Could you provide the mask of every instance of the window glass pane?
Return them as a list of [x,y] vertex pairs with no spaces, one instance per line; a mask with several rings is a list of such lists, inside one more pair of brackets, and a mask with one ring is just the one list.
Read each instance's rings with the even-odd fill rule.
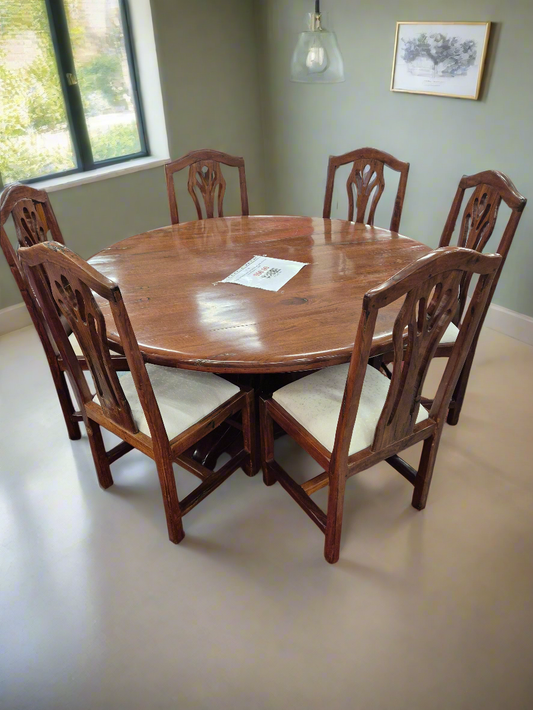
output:
[[4,183],[43,176],[75,168],[76,164],[66,117],[66,113],[44,0],[0,0],[0,171]]
[[95,162],[141,152],[141,146],[131,80],[126,52],[119,0],[65,0],[71,40],[79,85]]

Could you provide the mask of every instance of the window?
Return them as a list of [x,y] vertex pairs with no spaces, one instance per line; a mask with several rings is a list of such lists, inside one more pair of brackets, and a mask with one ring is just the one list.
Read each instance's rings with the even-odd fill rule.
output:
[[137,79],[126,0],[0,0],[0,172],[4,183],[19,181],[31,182],[48,177],[86,171],[147,155],[147,144]]

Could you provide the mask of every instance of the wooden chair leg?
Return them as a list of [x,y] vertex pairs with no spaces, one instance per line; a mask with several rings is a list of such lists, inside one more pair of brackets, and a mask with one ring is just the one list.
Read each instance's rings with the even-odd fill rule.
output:
[[261,459],[263,474],[263,480],[266,486],[272,486],[277,480],[275,475],[270,468],[269,463],[274,460],[274,431],[273,420],[268,413],[266,402],[260,398],[260,419],[261,441]]
[[440,432],[437,433],[425,440],[424,443],[415,483],[412,501],[412,506],[421,511],[425,508],[429,491],[438,449],[440,440]]
[[79,423],[74,418],[75,410],[67,383],[65,375],[58,367],[57,372],[57,378],[53,375],[58,397],[65,421],[70,440],[80,440],[82,435]]
[[343,513],[344,500],[346,480],[346,472],[343,470],[337,470],[330,478],[327,513],[324,554],[326,561],[333,565],[339,560]]
[[48,341],[48,336],[39,332],[41,338],[41,342],[46,355],[55,387],[66,425],[70,440],[77,440],[81,439],[81,430],[79,424],[74,418],[75,410],[64,371],[60,368],[57,357]]
[[103,440],[100,426],[93,420],[86,418],[86,427],[98,479],[100,485],[104,490],[113,485],[113,479],[111,474],[109,461]]
[[25,302],[47,359],[69,436],[70,440],[79,440],[81,437],[81,430],[78,422],[74,418],[75,410],[67,383],[64,371],[60,368],[57,355],[50,341],[50,334],[46,329],[41,315],[37,311],[34,305],[33,300],[23,293]]
[[448,424],[453,426],[458,424],[467,388],[469,377],[473,362],[475,353],[475,342],[469,352],[455,388],[452,398],[452,405],[448,411],[447,422]]
[[182,517],[177,491],[174,473],[170,457],[156,457],[156,463],[162,494],[169,536],[170,541],[178,545],[185,536],[183,528]]
[[246,394],[246,404],[242,411],[242,420],[244,447],[249,454],[247,461],[243,466],[243,470],[249,477],[253,477],[258,472],[259,466],[258,459],[260,455],[258,450],[257,441],[256,430],[259,423],[256,419],[255,414],[255,392],[252,390]]

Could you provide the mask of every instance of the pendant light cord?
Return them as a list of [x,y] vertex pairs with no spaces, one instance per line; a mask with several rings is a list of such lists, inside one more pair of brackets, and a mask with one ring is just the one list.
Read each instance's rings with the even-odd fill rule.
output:
[[320,13],[320,0],[315,0],[315,14],[319,15]]

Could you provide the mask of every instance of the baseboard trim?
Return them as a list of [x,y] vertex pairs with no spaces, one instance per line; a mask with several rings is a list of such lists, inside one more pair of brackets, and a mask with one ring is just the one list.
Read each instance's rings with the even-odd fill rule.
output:
[[[533,318],[492,303],[487,314],[485,325],[490,328],[527,344],[533,345]],[[24,303],[20,303],[0,310],[0,335],[31,325],[31,319]]]
[[20,303],[0,310],[0,336],[16,330],[18,330],[32,324],[31,318],[27,309],[24,303]]
[[533,345],[533,318],[524,314],[519,313],[498,305],[492,304],[489,309],[485,321],[485,325],[490,328],[527,344]]

